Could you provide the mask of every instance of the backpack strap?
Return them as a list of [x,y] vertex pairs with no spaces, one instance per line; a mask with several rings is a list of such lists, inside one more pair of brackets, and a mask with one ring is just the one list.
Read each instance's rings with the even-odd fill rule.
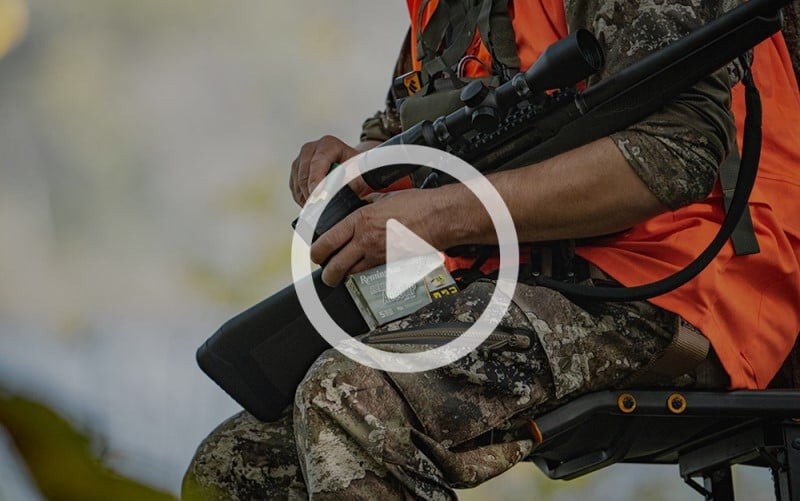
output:
[[467,2],[456,0],[441,0],[426,26],[422,29],[422,16],[430,0],[423,0],[418,15],[418,31],[417,58],[422,64],[422,80],[425,85],[440,74],[451,70],[455,68],[473,41],[478,14],[477,9],[470,7]]
[[[749,208],[748,206],[744,211],[732,233],[730,239],[733,245],[735,254],[738,256],[760,253],[760,248],[754,230]],[[736,182],[738,178],[741,160],[738,152],[738,148],[734,142],[727,157],[720,166],[719,173],[720,182],[723,193],[723,199],[725,211],[727,214],[731,205],[735,191]]]
[[521,63],[519,58],[514,31],[508,8],[509,0],[484,0],[478,20],[478,29],[483,42],[490,52],[494,71],[507,81],[520,70]]
[[446,72],[453,74],[469,48],[475,40],[476,30],[492,57],[493,71],[505,80],[520,70],[520,65],[513,28],[508,10],[509,0],[440,0],[434,12],[423,30],[422,25],[424,12],[431,0],[423,0],[417,13],[417,58],[422,64],[422,81],[424,85]]
[[437,7],[427,24],[423,27],[423,15],[431,0],[423,0],[417,13],[417,31],[416,35],[417,43],[417,58],[420,62],[432,59],[436,54],[443,40],[448,24],[447,14],[449,13],[449,4],[444,0]]

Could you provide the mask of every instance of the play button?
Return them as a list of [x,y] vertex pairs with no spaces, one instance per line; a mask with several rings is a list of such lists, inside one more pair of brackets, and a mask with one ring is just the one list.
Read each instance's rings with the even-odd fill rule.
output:
[[443,265],[444,259],[440,252],[395,219],[388,219],[386,226],[386,287],[385,292],[388,299],[395,299],[424,279],[426,275]]
[[[491,335],[502,320],[510,305],[515,292],[519,267],[519,249],[514,222],[502,198],[489,180],[463,160],[444,151],[417,145],[384,145],[352,157],[335,170],[336,178],[319,184],[310,197],[320,203],[307,203],[301,211],[292,242],[292,276],[300,305],[317,332],[333,347],[346,356],[359,363],[382,371],[405,373],[427,371],[447,365],[470,353]],[[500,259],[500,263],[493,293],[482,312],[464,333],[444,344],[430,349],[408,353],[382,350],[352,336],[334,321],[319,298],[312,274],[309,243],[322,214],[331,199],[330,195],[358,177],[379,168],[398,165],[418,165],[436,169],[456,179],[472,192],[484,206],[496,230]],[[387,224],[387,269],[374,272],[381,281],[370,296],[377,301],[383,301],[382,294],[395,297],[442,263],[442,256],[429,244],[397,221],[390,220]],[[413,265],[401,263],[408,257],[412,258]],[[403,302],[405,298],[393,299],[386,297],[387,301]]]

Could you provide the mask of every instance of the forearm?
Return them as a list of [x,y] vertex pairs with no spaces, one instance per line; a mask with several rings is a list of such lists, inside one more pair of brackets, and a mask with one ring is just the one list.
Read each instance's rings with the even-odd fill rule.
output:
[[[607,138],[533,166],[489,176],[508,206],[517,227],[520,241],[541,241],[602,235],[622,230],[668,209],[674,210],[705,198],[713,186],[719,164],[727,155],[735,133],[729,110],[730,86],[735,79],[725,70],[720,70],[679,95],[660,110],[638,123]],[[600,78],[606,78],[658,48],[685,35],[719,14],[735,2],[726,0],[704,7],[699,0],[684,2],[667,0],[657,7],[643,1],[566,0],[566,11],[571,30],[586,28],[602,39],[606,49],[607,63]],[[458,216],[440,223],[448,243],[493,243],[496,235],[487,215],[476,199],[453,185],[442,192],[440,203],[450,206],[442,209]]]
[[[605,138],[535,165],[493,174],[488,177],[505,202],[515,223],[519,241],[531,242],[602,235],[622,230],[667,210],[633,170],[613,142]],[[440,218],[436,232],[440,234],[442,247],[469,244],[496,244],[496,233],[486,210],[462,183],[437,188],[430,198],[438,201],[438,214],[450,214],[454,217]]]

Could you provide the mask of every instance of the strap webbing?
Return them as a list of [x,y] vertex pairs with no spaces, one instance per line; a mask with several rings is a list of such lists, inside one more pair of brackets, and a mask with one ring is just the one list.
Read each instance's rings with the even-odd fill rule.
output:
[[[759,253],[760,249],[752,223],[749,206],[743,212],[742,216],[731,235],[731,240],[736,255],[746,255]],[[723,193],[724,207],[726,212],[729,211],[735,190],[736,182],[739,172],[740,158],[737,147],[734,143],[731,148],[731,152],[721,165],[719,173],[720,181]]]
[[447,17],[449,6],[444,0],[440,5],[437,5],[436,9],[423,30],[423,14],[431,0],[423,0],[417,13],[417,59],[420,61],[428,60],[434,57],[442,41],[448,24]]
[[417,15],[417,58],[422,64],[422,79],[425,84],[442,72],[453,71],[464,56],[475,39],[476,27],[483,42],[490,52],[494,71],[507,79],[519,70],[520,65],[512,23],[508,11],[508,0],[482,0],[471,2],[460,0],[441,0],[423,30],[422,27],[423,13],[431,0],[423,0]]
[[[430,78],[440,73],[454,68],[463,56],[474,39],[478,13],[477,8],[468,8],[465,2],[454,0],[441,0],[425,28],[418,36],[418,58],[422,63],[423,84],[427,83]],[[418,26],[421,26],[422,14],[428,1],[424,1],[418,15]],[[439,49],[445,41],[446,34],[448,39],[446,48],[437,56]]]
[[659,357],[634,377],[630,384],[644,385],[665,380],[670,380],[693,371],[707,358],[710,347],[709,341],[697,330],[681,318],[678,318],[678,324],[677,331],[672,340]]
[[492,62],[495,73],[502,75],[505,80],[510,79],[513,74],[519,71],[521,63],[519,57],[512,23],[508,10],[508,0],[484,0],[478,20],[478,29],[483,42],[489,50],[492,57]]

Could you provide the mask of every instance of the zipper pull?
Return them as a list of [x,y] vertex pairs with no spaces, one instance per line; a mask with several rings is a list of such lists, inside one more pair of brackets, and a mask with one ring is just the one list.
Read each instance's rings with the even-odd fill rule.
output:
[[483,347],[483,350],[488,351],[496,351],[506,347],[518,350],[522,349],[522,350],[530,348],[531,340],[527,334],[522,334],[518,331],[517,333],[511,333],[511,334],[496,332],[489,337],[499,337],[500,339],[496,342],[490,345]]

